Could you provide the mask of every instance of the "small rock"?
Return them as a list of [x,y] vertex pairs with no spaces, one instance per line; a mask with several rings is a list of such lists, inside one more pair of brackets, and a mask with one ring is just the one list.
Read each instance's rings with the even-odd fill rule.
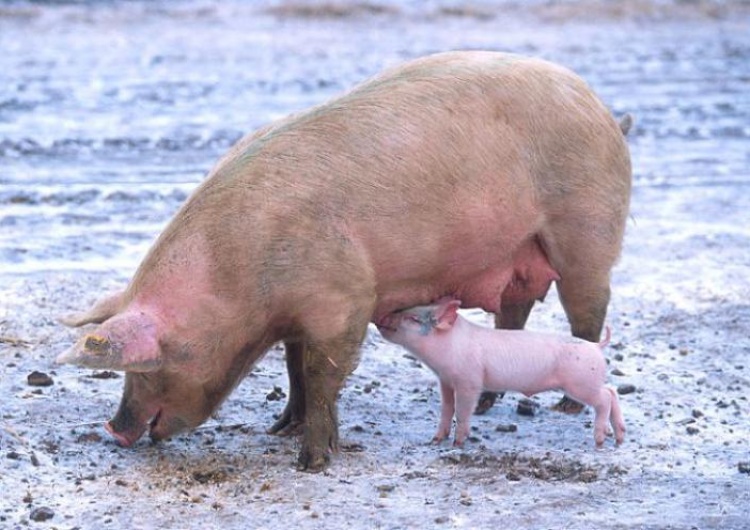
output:
[[750,474],[750,461],[745,461],[747,462],[739,462],[738,465],[738,472],[746,474]]
[[30,515],[30,519],[36,522],[43,522],[53,518],[54,514],[53,510],[47,507],[39,507],[32,510]]
[[502,424],[495,427],[496,432],[499,432],[508,433],[517,432],[517,425],[513,424]]
[[519,401],[517,407],[517,414],[524,416],[534,416],[538,407],[539,409],[539,404],[534,401],[530,399],[525,398],[520,400]]
[[45,373],[37,371],[35,371],[27,376],[27,382],[29,386],[44,387],[50,386],[54,384],[54,382],[50,376]]
[[120,375],[113,371],[104,370],[106,371],[95,371],[88,377],[96,379],[116,379],[121,377]]
[[625,384],[617,386],[617,390],[618,394],[623,395],[631,394],[631,393],[635,392],[636,388],[635,385],[631,384]]
[[692,417],[697,419],[704,416],[703,412],[697,409],[694,409],[691,414],[692,414]]
[[267,401],[278,401],[282,399],[286,396],[281,387],[275,386],[272,392],[268,393],[266,397]]
[[88,432],[90,433],[85,433],[78,436],[76,440],[77,443],[97,443],[102,441],[101,435],[96,432]]
[[701,431],[696,427],[692,426],[688,426],[686,429],[686,432],[691,435],[694,435],[699,433]]
[[612,375],[617,376],[623,376],[626,374],[619,369],[620,368],[616,368],[611,371],[611,373]]

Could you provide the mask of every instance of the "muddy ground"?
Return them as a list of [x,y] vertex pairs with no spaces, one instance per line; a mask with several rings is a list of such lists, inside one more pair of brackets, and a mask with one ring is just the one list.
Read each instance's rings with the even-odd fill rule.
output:
[[[302,528],[750,528],[749,372],[750,368],[750,6],[747,2],[692,1],[554,2],[392,2],[363,3],[157,2],[0,2],[0,302],[0,528],[269,528],[281,525]],[[618,115],[630,111],[637,120],[631,135],[635,186],[623,257],[614,271],[609,321],[614,340],[607,352],[611,383],[619,389],[628,431],[624,445],[594,449],[590,410],[571,417],[548,410],[560,396],[550,392],[533,398],[541,405],[533,418],[516,414],[517,395],[508,395],[485,415],[473,418],[473,439],[462,449],[428,444],[437,423],[439,393],[432,373],[372,329],[362,349],[362,361],[340,396],[342,451],[324,474],[305,474],[294,469],[298,440],[264,434],[284,405],[287,384],[281,349],[272,350],[204,427],[155,446],[143,440],[130,449],[118,448],[101,427],[118,405],[123,380],[120,375],[56,366],[53,359],[78,336],[55,322],[57,315],[85,308],[103,293],[124,285],[155,236],[223,151],[243,133],[267,121],[325,99],[386,66],[425,53],[460,48],[500,49],[541,56],[567,65],[583,75]],[[566,331],[566,322],[553,292],[532,314],[529,328]],[[489,316],[468,310],[468,317],[489,324]]]

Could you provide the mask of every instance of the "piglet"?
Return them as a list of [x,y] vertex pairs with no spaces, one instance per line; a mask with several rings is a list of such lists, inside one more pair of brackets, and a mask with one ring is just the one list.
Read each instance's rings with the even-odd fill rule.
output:
[[497,330],[473,324],[457,314],[460,300],[442,299],[435,305],[414,307],[394,313],[380,323],[379,328],[385,338],[405,347],[435,372],[440,381],[442,400],[440,421],[434,441],[439,442],[449,436],[454,413],[456,417],[455,446],[462,445],[469,433],[471,414],[482,391],[517,391],[529,396],[548,390],[561,390],[574,399],[595,409],[594,437],[597,446],[603,445],[607,432],[607,423],[611,422],[618,446],[624,439],[625,427],[616,392],[605,384],[607,365],[600,349],[608,344],[610,336],[608,327],[606,338],[598,344],[572,337],[517,330]]

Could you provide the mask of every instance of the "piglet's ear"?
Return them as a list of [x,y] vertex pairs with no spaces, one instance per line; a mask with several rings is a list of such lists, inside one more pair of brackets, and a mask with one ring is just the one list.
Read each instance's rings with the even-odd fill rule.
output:
[[162,364],[162,356],[159,344],[157,327],[152,317],[145,313],[132,309],[114,316],[99,326],[91,333],[86,334],[71,348],[57,358],[57,363],[67,363],[89,368],[134,372],[147,372],[157,370]]
[[460,300],[448,300],[446,301],[441,301],[435,311],[435,315],[437,322],[435,328],[439,330],[448,330],[453,326],[458,316],[457,311],[461,304]]

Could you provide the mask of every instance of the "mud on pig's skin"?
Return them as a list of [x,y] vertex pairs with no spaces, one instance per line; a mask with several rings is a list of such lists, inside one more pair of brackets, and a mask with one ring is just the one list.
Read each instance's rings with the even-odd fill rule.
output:
[[609,274],[620,252],[631,187],[629,152],[622,131],[605,106],[580,78],[565,68],[540,60],[493,52],[453,52],[425,57],[385,71],[332,101],[267,126],[239,141],[221,160],[173,218],[148,253],[125,290],[101,301],[90,312],[66,318],[67,325],[100,324],[60,358],[63,362],[127,372],[120,409],[107,427],[122,444],[133,444],[148,428],[153,438],[162,439],[202,423],[274,342],[285,342],[290,382],[289,403],[272,432],[304,434],[298,462],[301,469],[322,470],[338,443],[336,395],[353,368],[368,324],[402,308],[429,303],[447,294],[462,299],[465,305],[496,312],[500,327],[522,327],[535,300],[542,298],[555,280],[574,335],[598,341],[609,298]]

